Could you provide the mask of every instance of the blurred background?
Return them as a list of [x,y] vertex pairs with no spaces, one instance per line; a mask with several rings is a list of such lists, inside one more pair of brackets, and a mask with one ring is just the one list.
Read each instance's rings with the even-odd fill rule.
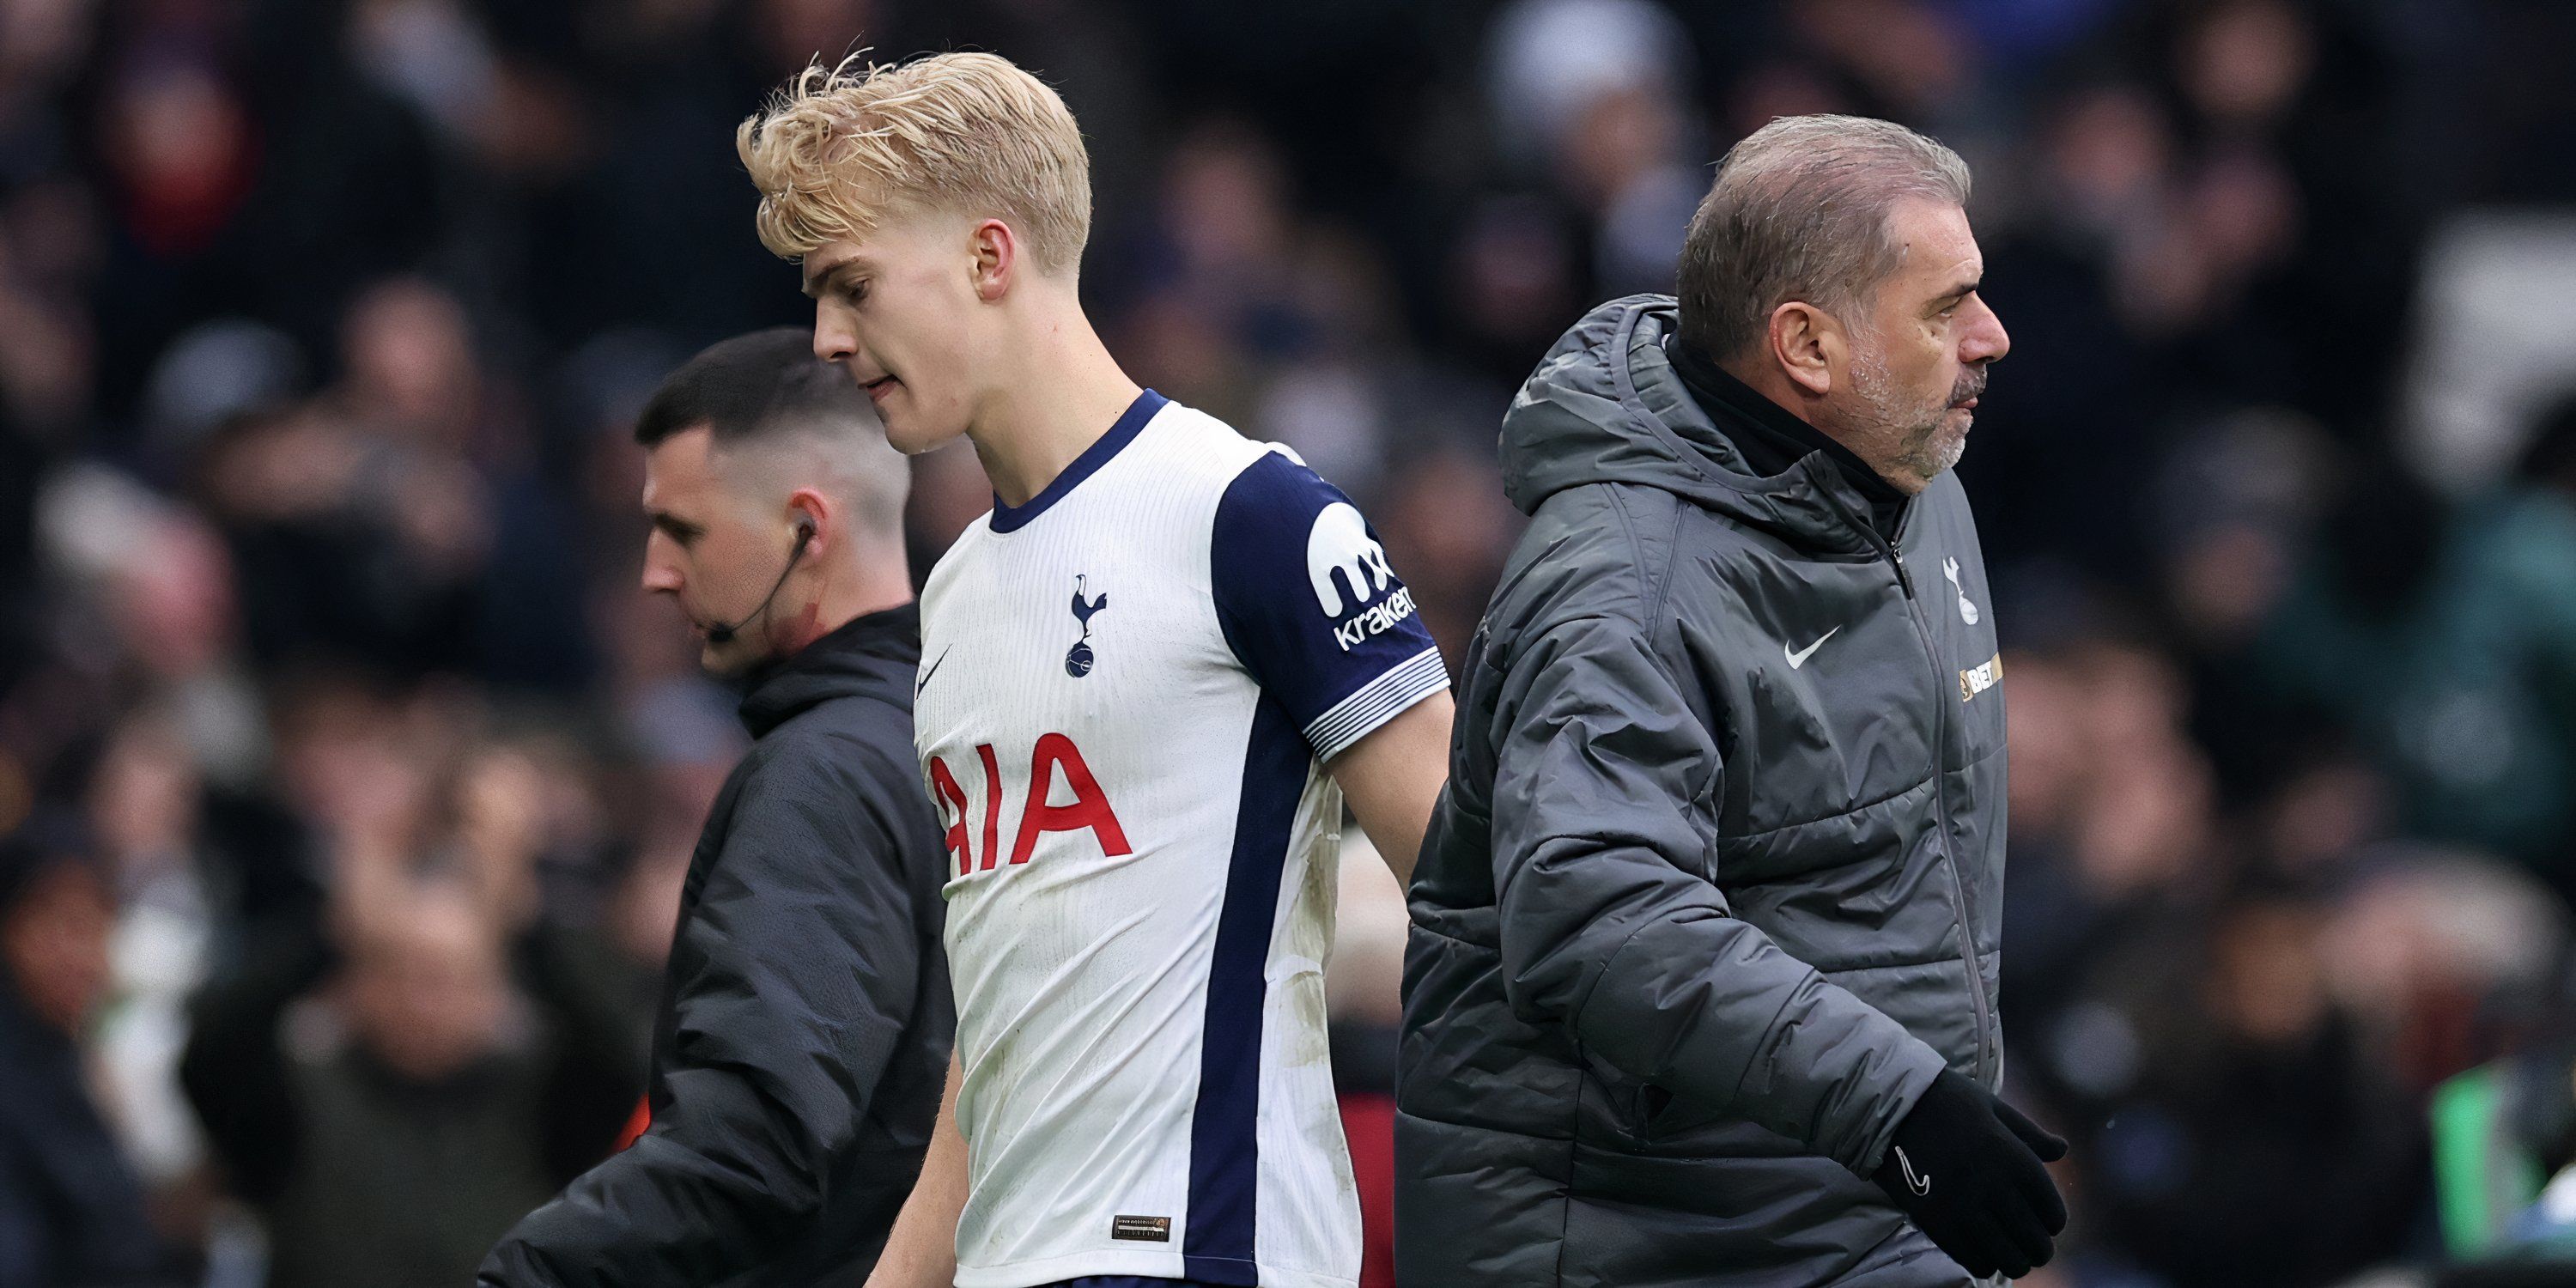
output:
[[[1542,350],[1593,301],[1667,286],[1685,222],[1725,147],[1775,114],[1880,114],[1938,134],[1973,163],[1988,296],[2014,334],[1960,468],[1981,517],[2011,678],[2012,796],[2004,990],[2013,1095],[2075,1139],[2067,1252],[2033,1281],[2062,1288],[2201,1288],[2567,1282],[2519,1260],[2570,1247],[2576,1183],[2541,1192],[2576,1150],[2568,904],[2576,879],[2576,7],[2553,0],[1335,0],[1219,5],[1173,0],[0,0],[0,1285],[461,1285],[492,1238],[615,1143],[640,1093],[649,1010],[695,828],[745,737],[678,620],[638,593],[640,461],[629,422],[655,380],[703,343],[807,315],[793,269],[760,249],[730,132],[766,89],[819,53],[991,48],[1058,83],[1092,139],[1099,211],[1083,284],[1112,347],[1140,380],[1298,451],[1367,507],[1453,663],[1517,531],[1492,460],[1498,415]],[[1372,1224],[1370,1287],[1384,1284],[1386,1124],[1402,907],[1375,862],[1350,854],[1335,980],[1336,1062]],[[913,524],[920,569],[990,502],[971,453],[923,458]]]

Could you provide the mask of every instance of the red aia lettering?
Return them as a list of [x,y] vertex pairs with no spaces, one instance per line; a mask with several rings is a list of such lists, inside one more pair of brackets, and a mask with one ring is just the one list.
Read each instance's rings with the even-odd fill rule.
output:
[[942,758],[934,756],[930,764],[930,774],[935,794],[952,813],[955,820],[945,831],[945,844],[955,859],[958,875],[962,876],[971,871],[972,857],[965,819],[967,808],[965,795]]
[[1002,795],[1001,780],[994,749],[991,744],[979,744],[976,749],[982,764],[986,787],[986,810],[983,829],[983,868],[988,870],[995,866],[998,849],[998,819],[1001,811]]
[[[1029,860],[1039,833],[1090,829],[1105,855],[1122,857],[1132,850],[1105,797],[1075,744],[1060,732],[1041,735],[1034,748],[1031,786],[1011,860],[1015,865]],[[1050,804],[1053,773],[1060,767],[1076,799],[1064,807]]]
[[[1133,852],[1119,821],[1076,745],[1062,733],[1041,735],[1032,752],[1032,774],[1010,863],[1027,863],[1041,833],[1091,830],[1104,855],[1121,856]],[[933,756],[929,768],[934,793],[954,819],[944,838],[960,877],[978,870],[967,824],[967,796],[943,758]],[[998,831],[1002,802],[1002,781],[994,747],[980,743],[975,749],[985,777],[982,870],[991,870],[999,864]],[[1056,805],[1050,801],[1059,772],[1074,798],[1070,804]]]

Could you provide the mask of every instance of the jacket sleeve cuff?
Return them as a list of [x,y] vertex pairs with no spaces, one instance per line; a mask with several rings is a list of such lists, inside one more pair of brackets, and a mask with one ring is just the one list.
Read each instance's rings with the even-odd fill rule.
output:
[[1945,1059],[1927,1043],[1910,1035],[1888,1055],[1892,1066],[1886,1071],[1883,1094],[1873,1097],[1830,1152],[1836,1160],[1864,1180],[1871,1178],[1882,1164],[1897,1129],[1933,1081],[1947,1067]]

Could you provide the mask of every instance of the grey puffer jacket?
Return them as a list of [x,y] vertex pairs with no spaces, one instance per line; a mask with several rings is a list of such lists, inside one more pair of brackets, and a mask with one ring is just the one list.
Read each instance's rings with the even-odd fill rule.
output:
[[1501,445],[1507,493],[1532,519],[1465,661],[1451,770],[1413,883],[1396,1148],[1398,1275],[1406,1288],[1706,1285],[1963,1285],[1969,1280],[1868,1182],[1896,1126],[1943,1065],[1994,1087],[2001,1071],[1995,988],[2004,839],[2005,727],[1995,629],[1968,503],[1947,474],[1907,504],[1892,547],[1866,526],[1867,504],[1820,451],[1775,477],[1757,477],[1673,372],[1660,344],[1677,319],[1671,298],[1641,295],[1601,306],[1567,334],[1541,363],[1505,416]]

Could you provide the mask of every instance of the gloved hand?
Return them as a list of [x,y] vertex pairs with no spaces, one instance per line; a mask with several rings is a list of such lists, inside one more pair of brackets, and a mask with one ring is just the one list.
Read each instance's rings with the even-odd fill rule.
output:
[[1946,1069],[1934,1080],[1895,1131],[1889,1151],[1873,1179],[1934,1243],[1974,1276],[2021,1276],[2052,1259],[2054,1236],[2064,1231],[2067,1207],[2043,1164],[2065,1157],[2067,1146],[1973,1081]]

